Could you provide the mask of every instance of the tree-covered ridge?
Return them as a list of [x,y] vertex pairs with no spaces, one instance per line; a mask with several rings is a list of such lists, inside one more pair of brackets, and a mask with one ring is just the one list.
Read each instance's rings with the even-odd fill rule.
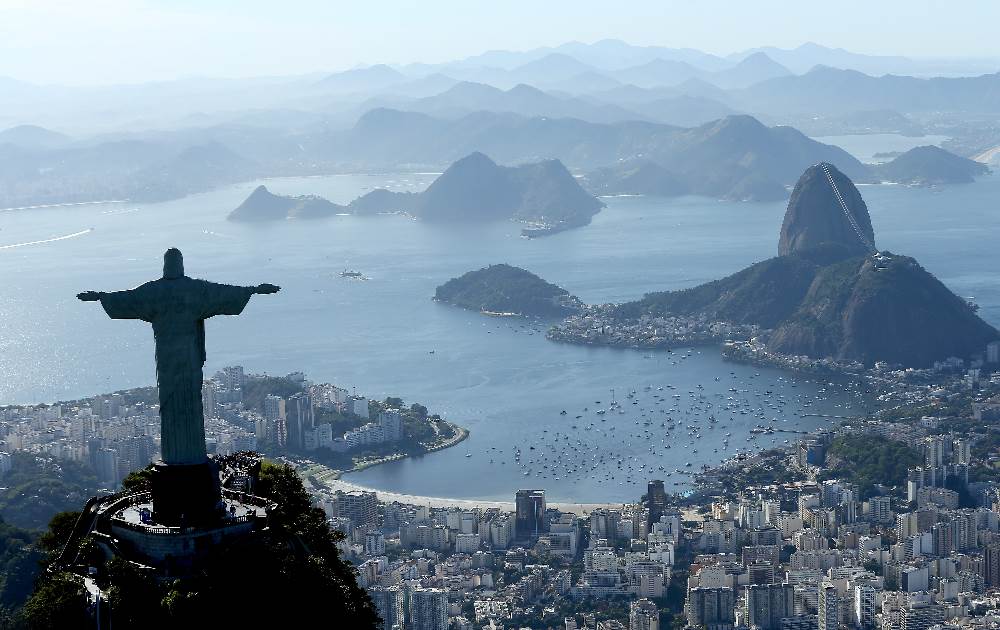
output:
[[43,555],[37,547],[32,533],[14,526],[0,519],[0,627],[4,627],[6,619],[16,612],[32,592],[33,584]]
[[857,435],[850,434],[836,437],[827,452],[827,467],[820,476],[823,479],[839,478],[857,485],[862,499],[875,495],[875,485],[900,486],[905,483],[907,476],[907,469],[920,465],[922,461],[920,454],[913,449],[900,442],[873,435]]
[[675,291],[650,293],[639,300],[622,304],[616,310],[620,317],[663,316],[704,316],[734,323],[758,324],[768,328],[775,326],[793,313],[806,294],[820,266],[807,257],[794,255],[773,258],[757,263],[730,276],[691,288]]
[[615,308],[616,316],[625,319],[672,316],[698,317],[741,324],[754,324],[771,331],[767,348],[779,353],[870,364],[881,361],[912,367],[925,367],[951,356],[965,357],[982,350],[989,342],[1000,339],[1000,333],[982,319],[962,300],[912,258],[885,253],[879,260],[849,254],[838,243],[827,244],[762,261],[730,276],[689,289],[652,293],[637,301],[625,303]]
[[435,300],[471,310],[495,313],[511,313],[520,315],[550,317],[567,315],[579,311],[583,306],[579,299],[571,295],[564,289],[548,282],[526,270],[506,264],[498,264],[470,272],[450,280],[436,289]]
[[6,521],[17,527],[32,530],[42,530],[55,513],[78,508],[98,490],[98,481],[89,467],[73,461],[19,451],[11,454],[12,467],[3,477],[0,492],[0,513]]
[[[84,550],[87,561],[97,568],[96,580],[109,598],[102,612],[102,623],[118,628],[158,629],[214,626],[255,628],[277,617],[288,627],[309,627],[315,624],[316,607],[295,603],[321,602],[323,614],[344,628],[381,628],[381,623],[369,597],[356,581],[354,568],[341,558],[337,545],[343,536],[329,528],[323,510],[314,507],[299,477],[290,466],[264,463],[254,492],[278,504],[268,515],[268,526],[232,546],[217,548],[201,571],[182,580],[161,580],[118,557],[108,561]],[[39,579],[34,593],[23,609],[22,620],[29,628],[63,628],[91,626],[94,622],[86,606],[81,578],[64,572],[45,573]],[[54,556],[74,523],[76,514],[65,514],[53,519],[48,535],[42,538],[43,549]],[[140,486],[142,481],[138,475],[133,481]]]
[[841,361],[859,361],[868,365],[881,361],[912,367],[929,367],[933,362],[950,356],[967,357],[983,350],[987,343],[1000,339],[1000,332],[977,316],[966,301],[956,295],[912,258],[883,252],[881,260],[850,260],[822,268],[794,315],[776,329],[770,341],[771,350],[786,354],[802,354],[814,357],[830,356]]

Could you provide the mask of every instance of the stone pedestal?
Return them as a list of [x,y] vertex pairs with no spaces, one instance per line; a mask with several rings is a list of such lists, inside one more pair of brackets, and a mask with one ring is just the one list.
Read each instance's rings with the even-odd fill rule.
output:
[[153,519],[156,523],[168,526],[202,526],[209,525],[219,520],[222,514],[219,469],[216,463],[208,459],[201,464],[187,465],[166,464],[159,462],[155,463],[151,481],[151,491],[153,510]]

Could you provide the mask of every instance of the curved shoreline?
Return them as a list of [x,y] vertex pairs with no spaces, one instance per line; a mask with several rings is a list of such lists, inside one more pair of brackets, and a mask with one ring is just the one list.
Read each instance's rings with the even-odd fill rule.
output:
[[[357,464],[349,470],[338,470],[334,471],[336,475],[334,478],[339,480],[341,475],[359,472],[375,466],[405,459],[412,456],[404,453],[398,453],[373,460],[364,461]],[[448,422],[455,432],[454,436],[445,441],[426,448],[425,452],[419,455],[423,455],[455,446],[465,440],[469,435],[469,430],[464,427]]]
[[[337,470],[322,463],[309,460],[299,460],[306,462],[297,464],[291,463],[305,483],[311,485],[314,491],[323,490],[329,492],[346,491],[362,491],[375,493],[381,501],[389,503],[396,502],[411,505],[424,505],[437,508],[484,509],[495,508],[512,512],[515,508],[514,502],[479,499],[466,499],[406,494],[379,489],[344,480],[341,476],[382,464],[405,459],[408,455],[400,453],[375,460],[361,463],[349,470]],[[547,506],[556,508],[561,511],[584,515],[597,509],[618,508],[627,503],[596,503],[550,502]],[[469,429],[450,423],[457,434],[446,441],[428,448],[427,453],[433,452],[454,446],[465,440],[469,434]]]
[[[337,478],[330,478],[318,484],[313,484],[314,488],[318,487],[330,492],[343,491],[362,491],[375,493],[381,501],[389,503],[396,502],[411,505],[418,505],[438,508],[483,509],[495,508],[506,511],[514,511],[515,505],[513,501],[500,501],[481,499],[463,499],[404,494],[387,491],[350,482]],[[628,503],[583,503],[561,502],[546,502],[547,507],[555,508],[561,511],[582,515],[588,514],[597,509],[607,509],[620,508]]]
[[[326,464],[305,458],[298,461],[307,462],[303,464],[299,464],[284,457],[279,458],[292,465],[302,474],[304,469],[307,475],[313,475],[307,471],[318,468],[322,469],[321,473],[326,479],[339,480],[342,475],[359,472],[375,466],[405,459],[413,455],[399,452],[393,454],[359,462],[348,470],[335,469]],[[469,430],[456,424],[445,421],[452,428],[455,434],[447,440],[428,446],[422,455],[434,452],[457,445],[469,437]]]

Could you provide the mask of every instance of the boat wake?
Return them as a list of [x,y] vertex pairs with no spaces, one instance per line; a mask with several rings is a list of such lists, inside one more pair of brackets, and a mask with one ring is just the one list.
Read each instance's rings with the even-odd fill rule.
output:
[[0,208],[0,212],[7,212],[42,209],[61,208],[92,205],[113,204],[126,203],[128,200],[101,200],[99,201],[69,202],[65,203],[56,203],[35,205],[15,207]]
[[203,234],[212,237],[227,239],[235,239],[236,237],[232,235],[220,233],[209,230],[203,230]]
[[0,250],[5,250],[43,244],[71,239],[79,237],[94,231],[92,227],[84,230],[70,234],[46,239],[19,243],[6,245],[0,245]]

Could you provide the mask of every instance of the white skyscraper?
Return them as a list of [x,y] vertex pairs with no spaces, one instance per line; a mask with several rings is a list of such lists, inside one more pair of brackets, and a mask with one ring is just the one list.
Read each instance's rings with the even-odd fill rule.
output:
[[390,410],[381,412],[379,419],[379,424],[382,429],[383,436],[382,438],[384,442],[394,442],[402,439],[402,419],[399,413],[395,411]]

